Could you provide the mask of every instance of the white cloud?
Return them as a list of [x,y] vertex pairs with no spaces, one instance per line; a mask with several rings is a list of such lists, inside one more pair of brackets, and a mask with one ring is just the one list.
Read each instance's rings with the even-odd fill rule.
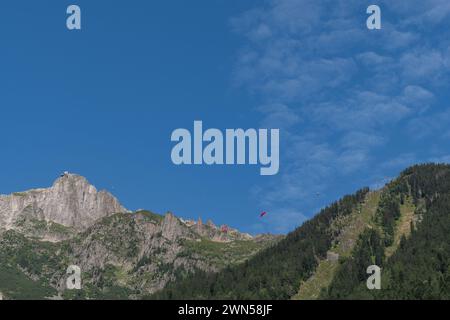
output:
[[340,143],[342,148],[349,149],[358,149],[356,148],[364,149],[382,145],[386,142],[386,138],[375,133],[371,133],[359,131],[351,131],[344,133],[341,139]]
[[293,126],[301,122],[301,120],[298,114],[287,106],[282,104],[268,104],[270,105],[265,105],[258,108],[258,112],[259,111],[266,116],[264,118],[261,122],[261,126],[265,128],[274,128],[283,129],[283,131],[286,131]]
[[402,69],[402,74],[404,79],[413,83],[428,83],[432,82],[436,85],[445,78],[448,78],[448,73],[450,70],[450,59],[449,50],[440,50],[424,48],[418,48],[414,50],[406,52],[400,59],[400,66]]

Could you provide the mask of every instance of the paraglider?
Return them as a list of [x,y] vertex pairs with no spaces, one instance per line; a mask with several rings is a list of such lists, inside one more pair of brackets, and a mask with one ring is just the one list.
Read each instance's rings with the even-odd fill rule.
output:
[[261,218],[265,216],[265,215],[268,213],[264,211],[264,213],[263,211],[260,215]]

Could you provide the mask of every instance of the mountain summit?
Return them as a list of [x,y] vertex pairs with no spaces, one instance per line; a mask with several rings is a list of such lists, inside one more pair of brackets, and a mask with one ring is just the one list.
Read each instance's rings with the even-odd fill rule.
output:
[[99,191],[82,176],[66,172],[54,182],[53,187],[41,189],[35,189],[23,192],[17,192],[10,195],[4,195],[0,196],[0,227],[7,229],[14,228],[17,224],[26,220],[42,221],[54,223],[77,230],[84,230],[90,226],[97,220],[115,213],[128,212],[119,202],[116,198],[106,191]]

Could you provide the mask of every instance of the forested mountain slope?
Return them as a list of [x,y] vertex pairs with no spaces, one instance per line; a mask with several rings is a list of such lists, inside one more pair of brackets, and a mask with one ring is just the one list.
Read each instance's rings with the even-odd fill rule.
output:
[[[148,298],[158,299],[372,299],[450,299],[450,165],[425,164],[412,167],[402,172],[400,176],[378,191],[364,189],[333,204],[305,223],[274,246],[260,252],[245,263],[225,269],[217,273],[199,272],[184,278],[180,277],[161,291]],[[375,264],[382,268],[382,281],[381,290],[369,290],[366,284],[368,276],[367,267]]]
[[366,188],[359,191],[354,195],[348,196],[324,209],[312,219],[306,222],[299,228],[275,245],[257,254],[251,259],[240,265],[227,268],[218,273],[211,273],[199,271],[185,278],[180,278],[168,285],[165,289],[150,297],[158,299],[288,299],[295,294],[301,281],[308,279],[317,267],[319,260],[325,258],[334,241],[339,234],[339,230],[332,228],[333,222],[351,214],[355,208],[363,202],[369,190]]
[[[334,299],[450,299],[450,167],[446,165],[430,165],[414,166],[404,171],[399,178],[388,185],[383,192],[382,199],[376,215],[376,223],[379,228],[367,229],[361,237],[351,257],[342,261],[331,285],[322,292],[321,298]],[[382,267],[382,277],[381,290],[367,290],[366,285],[367,276],[366,271],[367,266],[374,263]],[[415,210],[407,231],[404,225],[406,219],[402,219],[410,213],[401,209],[410,200]]]

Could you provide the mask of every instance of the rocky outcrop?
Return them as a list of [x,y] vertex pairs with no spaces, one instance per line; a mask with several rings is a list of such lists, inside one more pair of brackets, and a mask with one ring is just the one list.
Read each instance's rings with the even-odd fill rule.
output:
[[171,213],[167,213],[164,218],[161,228],[162,237],[163,237],[168,240],[174,241],[177,239],[182,238],[186,238],[188,235],[188,231],[183,225],[181,221]]
[[249,234],[240,232],[236,229],[226,226],[217,227],[210,219],[207,224],[203,224],[199,221],[196,225],[189,222],[191,221],[183,222],[193,230],[199,235],[210,240],[217,242],[230,242],[239,240],[243,240],[245,241],[249,240],[253,240],[253,237]]
[[92,225],[96,220],[115,213],[126,212],[126,209],[120,204],[116,198],[106,191],[97,191],[84,177],[74,174],[65,173],[58,179],[54,183],[52,187],[44,189],[37,189],[0,196],[0,228],[13,229],[20,220],[27,219],[32,219],[42,221],[53,222],[60,225],[73,228],[77,230],[83,230]]

